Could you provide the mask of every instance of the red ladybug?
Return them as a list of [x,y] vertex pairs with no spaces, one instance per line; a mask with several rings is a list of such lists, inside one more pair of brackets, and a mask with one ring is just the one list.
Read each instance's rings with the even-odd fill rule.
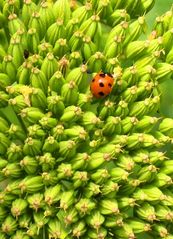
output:
[[90,89],[93,95],[97,98],[105,97],[106,96],[110,94],[113,86],[114,80],[111,74],[107,73],[99,72],[92,80],[90,85]]

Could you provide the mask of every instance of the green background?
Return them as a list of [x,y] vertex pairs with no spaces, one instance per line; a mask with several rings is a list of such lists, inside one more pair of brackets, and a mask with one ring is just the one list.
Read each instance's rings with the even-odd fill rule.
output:
[[[173,76],[172,79],[166,79],[165,82],[160,85],[161,97],[161,109],[160,107],[161,114],[167,117],[173,117]],[[161,15],[167,11],[169,11],[170,10],[172,5],[173,5],[173,0],[156,0],[154,8],[148,13],[146,17],[148,28],[147,34],[148,33],[152,30],[152,27],[156,17]]]
[[173,3],[173,0],[155,0],[155,5],[151,11],[147,14],[147,21],[149,25],[149,27],[150,31],[152,28],[153,23],[156,17],[161,15],[167,11],[169,11]]

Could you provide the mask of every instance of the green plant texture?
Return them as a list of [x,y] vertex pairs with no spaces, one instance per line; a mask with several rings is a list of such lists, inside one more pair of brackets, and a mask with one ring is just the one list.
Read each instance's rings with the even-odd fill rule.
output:
[[173,1],[159,0],[51,0],[0,0],[0,239],[169,239],[173,239],[173,73]]

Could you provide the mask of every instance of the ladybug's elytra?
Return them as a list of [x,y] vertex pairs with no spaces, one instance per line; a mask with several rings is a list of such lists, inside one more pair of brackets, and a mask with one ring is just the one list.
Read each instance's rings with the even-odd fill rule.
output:
[[107,73],[99,72],[92,80],[90,86],[91,91],[93,95],[97,98],[101,98],[102,96],[102,98],[110,94],[113,86],[114,80],[111,74]]

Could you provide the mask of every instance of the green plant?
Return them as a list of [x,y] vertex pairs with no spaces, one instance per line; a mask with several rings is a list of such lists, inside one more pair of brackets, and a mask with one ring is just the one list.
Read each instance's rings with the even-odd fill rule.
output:
[[[173,13],[172,9],[156,19],[151,34],[147,34],[147,39],[142,40],[147,30],[145,15],[154,5],[154,0],[117,0],[84,1],[64,0],[50,1],[12,0],[0,0],[0,170],[1,189],[0,194],[0,239],[43,239],[57,238],[62,239],[80,238],[85,239],[135,239],[173,238],[172,221],[173,217],[172,208],[173,203],[172,182],[173,168],[172,153],[173,119],[166,117],[160,104],[160,98],[163,97],[162,83],[172,81],[173,63]],[[114,79],[114,84],[111,94],[102,98],[94,98],[90,91],[90,80],[101,70],[106,73],[111,73]]]

